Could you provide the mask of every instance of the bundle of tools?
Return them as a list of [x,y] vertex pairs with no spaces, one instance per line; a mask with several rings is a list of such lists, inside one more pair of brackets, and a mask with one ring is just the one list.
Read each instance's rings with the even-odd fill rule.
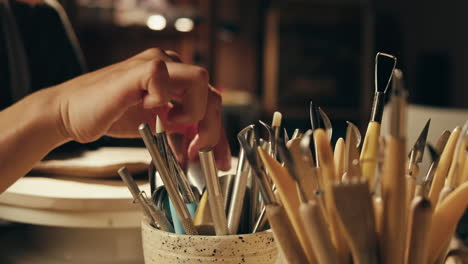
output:
[[[207,202],[211,212],[209,222],[213,224],[216,235],[238,234],[244,232],[258,232],[271,226],[284,263],[316,263],[325,264],[348,263],[412,263],[444,263],[453,233],[468,203],[468,124],[442,133],[434,147],[426,142],[430,121],[426,123],[408,156],[406,152],[406,115],[407,93],[403,85],[403,74],[396,66],[396,57],[379,52],[376,57],[374,102],[370,121],[361,147],[361,135],[354,123],[348,122],[345,139],[339,137],[333,150],[330,143],[332,135],[331,122],[323,110],[312,103],[309,108],[311,129],[303,133],[297,129],[290,138],[286,130],[281,131],[281,113],[275,112],[271,126],[261,121],[261,128],[266,131],[267,139],[259,138],[257,126],[251,125],[239,132],[238,139],[241,147],[237,169],[229,192],[221,189],[212,152],[208,149],[200,150],[200,160],[205,176],[207,190],[199,201],[169,148],[165,134],[159,128],[155,137],[144,123],[139,129],[145,144],[164,183],[164,188],[170,199],[165,211],[153,192],[152,202],[142,195],[124,168],[118,172],[128,184],[136,200],[140,202],[154,226],[163,230],[195,235],[201,230]],[[386,136],[381,136],[380,129],[385,98],[391,82],[392,86],[389,104],[389,130]],[[419,167],[427,147],[433,160],[427,173],[420,172]],[[384,85],[377,85],[382,74],[378,72],[379,60],[386,60],[391,66],[385,77]]]

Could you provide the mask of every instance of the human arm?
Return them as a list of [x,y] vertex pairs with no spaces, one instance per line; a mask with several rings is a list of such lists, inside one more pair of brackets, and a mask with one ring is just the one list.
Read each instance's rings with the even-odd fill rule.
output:
[[[137,126],[144,121],[154,128],[155,114],[167,113],[166,123],[168,132],[182,124],[198,123],[198,133],[191,142],[188,151],[188,157],[193,159],[200,146],[216,146],[221,149],[218,160],[219,167],[227,170],[230,156],[221,124],[221,98],[208,84],[208,77],[206,71],[199,67],[178,62],[171,56],[159,49],[150,49],[127,60],[76,78],[62,84],[34,93],[12,106],[0,112],[0,188],[0,193],[31,169],[33,165],[55,147],[68,141],[73,140],[84,143],[93,141],[104,135],[115,137],[138,137]],[[174,106],[169,101],[176,101],[180,103]]]

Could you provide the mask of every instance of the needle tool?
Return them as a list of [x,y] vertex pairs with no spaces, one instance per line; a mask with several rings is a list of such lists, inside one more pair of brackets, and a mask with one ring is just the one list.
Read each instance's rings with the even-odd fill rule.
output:
[[173,181],[168,168],[165,163],[163,157],[158,149],[155,137],[154,137],[148,124],[140,124],[139,128],[139,132],[152,158],[152,161],[159,172],[162,180],[165,186],[168,193],[169,197],[180,220],[183,228],[183,230],[179,230],[174,226],[176,233],[181,234],[185,233],[191,235],[197,235],[198,233],[194,225],[190,215],[179,192],[177,187]]
[[150,223],[155,227],[167,232],[173,232],[174,230],[172,226],[161,210],[155,207],[157,206],[152,206],[152,204],[146,197],[144,191],[141,191],[130,173],[126,167],[123,167],[118,170],[118,173],[127,186],[134,199],[134,201],[138,201],[142,208],[146,216],[150,219]]

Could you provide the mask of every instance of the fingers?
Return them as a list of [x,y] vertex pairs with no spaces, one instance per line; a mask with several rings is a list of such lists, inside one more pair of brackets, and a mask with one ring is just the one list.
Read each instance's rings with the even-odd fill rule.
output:
[[189,147],[188,151],[188,155],[190,160],[196,160],[198,156],[198,150],[205,147],[214,147],[218,142],[220,137],[220,133],[222,125],[221,110],[221,96],[215,90],[210,88],[209,90],[207,103],[205,115],[198,125],[198,133],[192,141]]
[[227,137],[225,132],[224,127],[221,127],[220,138],[218,143],[215,147],[214,150],[214,154],[217,165],[220,170],[224,171],[228,171],[231,167],[231,154],[229,145]]
[[205,115],[208,97],[208,74],[206,70],[201,67],[179,63],[166,63],[169,71],[172,90],[170,90],[171,98],[179,102],[180,103],[175,104],[169,113],[169,118],[170,122],[186,124],[200,121]]
[[153,60],[148,63],[148,70],[149,72],[144,79],[144,83],[142,85],[147,92],[143,97],[143,106],[145,109],[149,109],[157,107],[162,106],[168,103],[170,99],[169,88],[170,90],[170,80],[168,70],[164,61],[158,60]]

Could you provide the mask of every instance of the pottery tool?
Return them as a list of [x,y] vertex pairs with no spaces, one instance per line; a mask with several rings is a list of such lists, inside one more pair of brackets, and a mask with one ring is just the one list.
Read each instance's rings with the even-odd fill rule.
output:
[[352,253],[353,259],[353,263],[365,264],[378,263],[377,252],[377,244],[374,213],[371,195],[369,191],[367,180],[361,180],[357,178],[351,178],[351,181],[335,184],[333,186],[333,195],[336,206],[338,216],[340,217],[344,234]]
[[319,207],[318,203],[312,200],[307,202],[300,205],[300,211],[306,234],[307,234],[317,258],[319,264],[334,264],[339,263],[337,255],[333,244],[331,238],[328,228],[329,228]]
[[155,227],[167,232],[173,232],[174,230],[172,226],[162,212],[154,206],[152,206],[152,203],[145,197],[145,193],[139,189],[132,176],[126,167],[123,167],[118,170],[118,173],[122,179],[126,184],[135,201],[138,201],[142,208],[146,216],[150,219],[150,223]]
[[176,233],[180,234],[184,232],[190,235],[196,235],[197,231],[194,226],[192,220],[188,211],[181,197],[175,184],[172,180],[172,178],[161,154],[157,148],[157,144],[155,138],[152,134],[151,130],[147,124],[141,124],[138,129],[141,136],[152,158],[153,163],[159,172],[162,180],[165,186],[169,196],[171,200],[183,227],[183,230],[178,230],[174,226]]
[[[303,184],[308,184],[304,181],[304,177],[302,177],[298,171],[299,168],[296,166],[299,165],[300,167],[301,162],[300,160],[294,161],[293,157],[286,147],[283,141],[278,140],[276,143],[280,155],[279,155],[284,164],[288,171],[290,176],[292,177],[296,184],[295,184],[299,192],[299,196],[301,201],[306,201],[310,196],[312,200],[313,195],[310,191],[306,192]],[[301,139],[296,138],[296,139],[292,140],[296,142]]]
[[215,230],[217,236],[226,235],[229,233],[228,229],[226,216],[224,206],[224,200],[218,177],[218,173],[214,156],[213,152],[211,148],[204,148],[199,151],[200,162],[204,173],[208,195],[208,201],[210,208],[212,219],[214,224]]
[[393,75],[393,80],[392,95],[390,101],[391,108],[390,115],[390,130],[386,140],[386,147],[382,173],[382,191],[383,209],[381,239],[381,258],[384,264],[404,263],[404,259],[407,218],[407,206],[406,181],[405,177],[406,173],[406,155],[401,154],[406,152],[406,101],[407,93],[403,86],[402,74],[399,69],[395,69]]
[[340,137],[337,141],[335,145],[334,154],[334,164],[336,171],[336,178],[340,179],[343,177],[345,170],[345,150],[346,146],[345,141],[344,139]]
[[428,144],[426,145],[430,153],[432,162],[425,177],[420,186],[417,180],[416,191],[416,195],[422,196],[426,197],[428,194],[432,183],[436,168],[437,168],[439,160],[440,160],[440,156],[447,143],[451,133],[450,131],[446,130],[439,137],[436,144],[435,148]]
[[291,139],[300,138],[301,138],[303,134],[302,134],[298,128],[297,127],[294,131],[292,136]]
[[435,259],[441,254],[445,246],[449,242],[458,223],[468,205],[468,181],[462,184],[452,192],[436,207],[433,215],[431,228],[429,234],[429,254],[428,263],[434,263]]
[[260,138],[260,143],[259,145],[264,147],[264,148],[269,154],[273,156],[273,149],[274,141],[273,143],[274,132],[271,126],[270,126],[261,120],[259,120],[259,123],[264,127],[267,132],[268,139],[265,142],[267,143],[262,142],[264,138]]
[[428,197],[432,205],[436,206],[439,200],[440,193],[443,187],[445,180],[450,168],[451,162],[452,161],[456,144],[461,133],[461,127],[456,127],[452,132],[443,151],[441,155],[436,169],[434,175]]
[[[367,128],[361,152],[360,160],[363,176],[369,180],[371,190],[373,189],[375,168],[377,161],[378,147],[380,132],[380,130],[386,93],[393,75],[393,71],[396,67],[397,59],[395,56],[380,52],[376,54],[375,61],[374,80],[375,78],[375,89],[373,102],[370,120]],[[386,59],[391,62],[393,66],[391,72],[384,76],[389,76],[385,86],[379,86],[379,80],[379,60],[379,59]]]
[[[316,131],[314,130],[321,128],[325,130],[329,141],[331,141],[333,129],[330,120],[324,111],[319,107],[313,104],[312,100],[310,103],[309,110],[309,114],[311,126],[312,131]],[[320,167],[316,146],[314,144],[315,158],[315,163],[317,167]]]
[[210,208],[208,204],[208,193],[205,191],[202,195],[197,210],[193,219],[194,224],[196,227],[203,226],[210,224],[212,224],[212,220],[211,215]]
[[327,213],[327,218],[329,221],[331,235],[337,252],[340,263],[345,263],[348,259],[348,249],[342,233],[343,232],[339,225],[338,218],[335,205],[333,201],[332,188],[333,182],[341,181],[336,176],[334,165],[332,149],[327,136],[323,129],[318,129],[314,131],[314,139],[318,157],[320,162],[320,176],[323,187],[324,193],[325,205]]
[[[228,209],[227,221],[229,232],[229,234],[236,234],[238,229],[242,211],[243,209],[245,194],[247,187],[248,178],[250,171],[250,167],[246,159],[244,150],[241,147],[240,150],[239,155],[234,183],[231,200]],[[241,138],[248,138],[254,135],[254,125],[249,125],[238,133],[237,137],[239,141]]]
[[283,207],[280,205],[272,203],[273,204],[265,204],[266,210],[266,216],[272,228],[275,237],[275,241],[277,244],[282,254],[283,258],[288,264],[303,263],[309,263],[302,247],[300,243],[297,235]]
[[352,123],[347,121],[348,125],[346,132],[345,158],[344,161],[344,171],[343,180],[349,180],[355,178],[361,177],[362,174],[361,169],[359,162],[358,138],[357,133],[356,135],[357,127]]
[[406,250],[406,254],[405,261],[406,264],[419,263],[428,263],[429,232],[431,227],[432,220],[433,208],[429,201],[425,198],[421,197],[415,197],[412,202],[410,207],[409,226]]
[[416,186],[417,182],[421,184],[423,178],[419,176],[419,165],[423,159],[430,123],[430,119],[429,119],[420,134],[415,143],[408,156],[409,160],[408,161],[407,174],[406,178],[407,180],[407,195],[408,203],[407,201],[408,206],[409,206],[414,196]]
[[275,159],[277,156],[277,149],[276,142],[278,141],[280,134],[281,125],[282,119],[282,115],[280,112],[276,111],[273,115],[272,124],[271,126],[273,131],[273,139],[271,140],[272,144],[272,155]]
[[[298,177],[298,183],[301,187],[307,200],[314,200],[316,192],[319,191],[320,186],[319,185],[317,172],[310,157],[304,156],[302,153],[300,145],[301,142],[307,134],[307,131],[301,139],[297,138],[292,140],[288,143],[287,148],[290,154],[284,154],[291,157],[287,157],[293,161],[288,164],[295,166],[295,171]],[[283,149],[283,153],[287,151]],[[282,160],[286,163],[284,164],[287,165],[286,161]]]
[[443,189],[442,190],[439,198],[439,202],[442,200],[451,192],[458,186],[459,178],[461,178],[460,173],[461,175],[460,167],[462,167],[465,160],[467,143],[468,121],[467,121],[464,126],[458,139],[455,147],[451,163],[447,178]]
[[[263,168],[263,165],[259,159],[256,149],[262,147],[258,146],[256,139],[252,141],[252,147],[246,139],[241,137],[239,140],[240,144],[243,149],[245,153],[246,158],[250,166],[251,170],[252,178],[252,182],[257,183],[258,188],[260,192],[265,203],[268,201],[274,202],[276,200],[271,182]],[[252,225],[252,231],[257,231],[263,221],[262,216],[263,218],[264,213],[260,213],[259,218],[255,218],[255,220]]]
[[[159,116],[156,116],[155,128],[156,134],[156,140],[158,147],[164,158],[168,167],[173,180],[178,189],[182,196],[184,202],[191,217],[194,217],[198,205],[198,201],[194,194],[186,176],[184,172],[180,166],[168,142],[166,132],[161,120],[160,120]],[[180,230],[183,229],[182,225],[179,218],[177,217],[177,213],[171,201],[170,202],[170,209],[174,226],[175,228]]]
[[315,263],[315,254],[311,245],[311,242],[304,233],[304,225],[300,216],[299,207],[301,202],[297,193],[296,184],[291,175],[289,175],[288,170],[282,166],[262,149],[261,148],[257,148],[260,157],[265,167],[273,181],[279,193],[283,205],[302,246],[306,255],[310,263]]

